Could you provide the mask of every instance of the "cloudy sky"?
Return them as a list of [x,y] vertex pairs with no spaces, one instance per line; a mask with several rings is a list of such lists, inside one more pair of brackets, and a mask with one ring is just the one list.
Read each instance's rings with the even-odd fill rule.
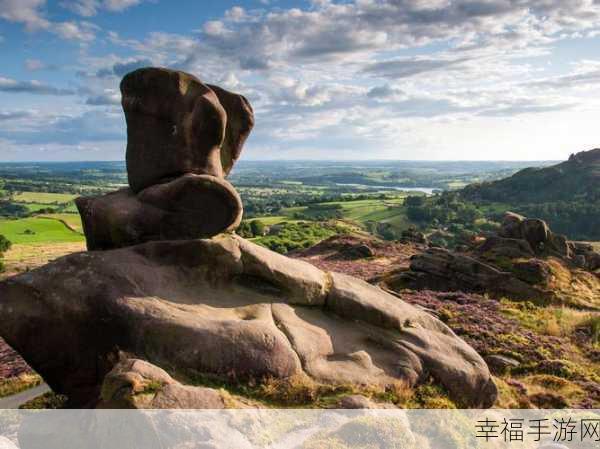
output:
[[321,159],[552,160],[566,158],[569,153],[600,146],[600,0],[92,0],[0,0],[0,161],[41,160],[119,160],[124,158],[125,128],[117,85],[124,74],[140,66],[157,65],[181,69],[247,96],[256,111],[256,126],[244,150],[244,159]]

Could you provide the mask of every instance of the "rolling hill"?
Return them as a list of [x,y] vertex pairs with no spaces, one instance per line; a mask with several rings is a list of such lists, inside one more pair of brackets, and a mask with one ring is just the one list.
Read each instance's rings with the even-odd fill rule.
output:
[[527,216],[543,219],[560,234],[564,234],[575,240],[585,240],[596,241],[600,240],[600,168],[600,148],[571,155],[567,161],[549,167],[524,169],[509,177],[498,181],[470,185],[463,189],[460,194],[464,199],[480,205],[501,204],[505,211],[509,209]]
[[547,202],[583,200],[600,202],[600,148],[573,154],[567,161],[548,167],[524,169],[507,178],[490,182],[468,185],[462,192],[466,199],[516,203],[543,203]]

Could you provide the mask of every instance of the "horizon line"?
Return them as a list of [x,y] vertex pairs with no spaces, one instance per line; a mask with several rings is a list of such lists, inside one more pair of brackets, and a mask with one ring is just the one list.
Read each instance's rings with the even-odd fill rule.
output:
[[[245,162],[524,162],[560,162],[566,159],[245,159],[236,161],[236,163]],[[6,161],[0,160],[0,164],[44,163],[107,163],[126,162],[124,158],[119,160],[58,160],[54,161],[38,160]]]

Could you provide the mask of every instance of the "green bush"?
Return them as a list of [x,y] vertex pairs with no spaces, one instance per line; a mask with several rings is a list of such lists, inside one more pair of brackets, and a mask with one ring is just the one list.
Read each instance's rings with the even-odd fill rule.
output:
[[12,245],[12,244],[4,235],[0,235],[0,272],[6,271],[5,270],[5,266],[2,259],[4,254],[3,253],[9,250]]
[[250,222],[250,228],[252,232],[253,236],[260,236],[264,235],[266,231],[266,227],[264,223],[262,221],[258,220],[254,220]]
[[12,245],[12,244],[4,235],[0,235],[0,255],[5,252],[9,250]]
[[312,222],[302,222],[298,223],[282,223],[278,225],[280,229],[276,235],[270,235],[256,238],[255,242],[272,250],[279,253],[284,254],[290,251],[309,247],[314,245],[320,241],[339,233],[344,232],[342,229],[335,226]]

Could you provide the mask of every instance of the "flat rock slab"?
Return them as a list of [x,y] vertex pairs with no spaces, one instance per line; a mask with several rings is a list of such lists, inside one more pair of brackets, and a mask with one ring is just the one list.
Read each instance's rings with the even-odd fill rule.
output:
[[[494,402],[497,392],[486,364],[478,354],[439,320],[372,285],[349,276],[324,272],[305,262],[290,259],[232,235],[221,235],[210,240],[160,241],[116,250],[77,253],[0,283],[0,333],[48,383],[54,391],[67,395],[74,405],[85,406],[97,403],[105,376],[117,365],[121,351],[169,370],[217,375],[238,380],[307,375],[317,382],[362,385],[386,385],[398,381],[414,384],[432,377],[447,389],[454,399],[464,406],[489,407]],[[179,385],[178,398],[187,397]]]

